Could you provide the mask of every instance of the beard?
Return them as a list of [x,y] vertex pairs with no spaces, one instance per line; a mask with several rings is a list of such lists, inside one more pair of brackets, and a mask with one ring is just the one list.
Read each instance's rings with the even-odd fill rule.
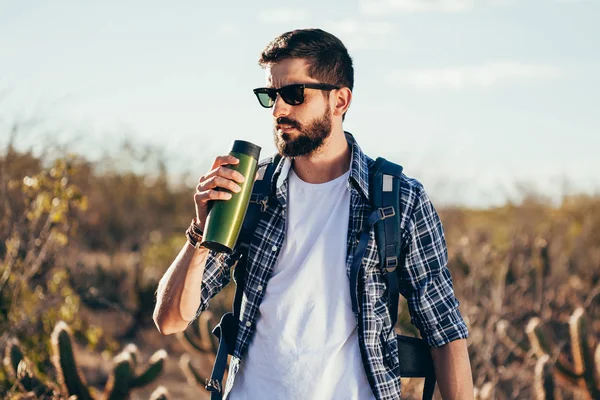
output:
[[296,129],[299,132],[295,135],[287,133],[279,133],[275,128],[274,133],[274,141],[280,155],[291,158],[312,155],[322,146],[324,142],[331,134],[331,125],[330,108],[328,104],[326,109],[322,116],[316,118],[306,125],[302,124],[297,121],[284,117],[279,117],[276,122],[282,125],[288,125]]

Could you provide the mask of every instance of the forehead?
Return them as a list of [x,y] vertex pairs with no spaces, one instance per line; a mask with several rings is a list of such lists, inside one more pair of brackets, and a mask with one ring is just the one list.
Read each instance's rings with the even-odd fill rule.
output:
[[267,65],[265,69],[266,81],[268,87],[278,88],[290,84],[299,83],[316,82],[316,80],[308,76],[308,70],[309,64],[305,59],[295,58],[291,58]]

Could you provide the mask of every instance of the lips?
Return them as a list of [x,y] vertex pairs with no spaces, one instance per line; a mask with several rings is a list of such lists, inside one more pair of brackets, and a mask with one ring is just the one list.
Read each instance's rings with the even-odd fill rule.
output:
[[287,125],[277,125],[276,128],[276,130],[282,132],[286,132],[297,128],[293,127],[295,126]]

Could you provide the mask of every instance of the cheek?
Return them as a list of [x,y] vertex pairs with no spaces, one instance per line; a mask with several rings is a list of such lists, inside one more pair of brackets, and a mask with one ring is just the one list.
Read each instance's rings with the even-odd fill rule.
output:
[[313,98],[310,102],[301,104],[300,106],[301,107],[298,111],[300,116],[300,112],[303,118],[313,119],[322,117],[326,110],[328,105],[327,100],[323,98]]

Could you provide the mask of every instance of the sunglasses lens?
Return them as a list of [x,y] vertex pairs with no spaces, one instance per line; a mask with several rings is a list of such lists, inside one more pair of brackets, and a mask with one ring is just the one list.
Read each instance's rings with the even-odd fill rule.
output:
[[304,89],[302,85],[290,85],[280,89],[280,94],[283,100],[288,104],[293,105],[297,105],[301,104],[304,100]]
[[274,100],[268,92],[257,92],[256,95],[260,103],[263,107],[268,108],[272,107],[274,104]]

